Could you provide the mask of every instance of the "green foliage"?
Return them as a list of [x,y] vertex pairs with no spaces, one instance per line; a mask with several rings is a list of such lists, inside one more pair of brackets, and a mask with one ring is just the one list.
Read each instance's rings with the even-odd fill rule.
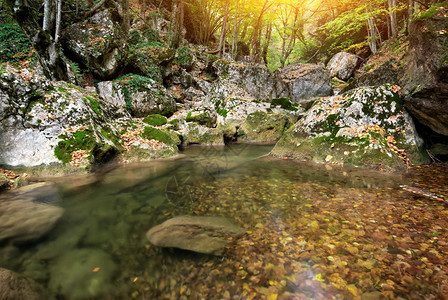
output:
[[0,24],[0,62],[17,62],[26,58],[30,58],[33,60],[37,60],[37,55],[35,54],[30,41],[26,34],[25,34],[17,23],[12,21],[6,23]]
[[181,66],[185,68],[186,68],[191,65],[191,64],[193,60],[193,53],[189,47],[187,46],[184,46],[180,47],[176,50],[177,52],[176,62]]
[[297,111],[299,107],[299,104],[297,103],[292,102],[291,99],[283,97],[282,98],[278,98],[272,99],[270,107],[273,108],[277,106],[281,106],[281,108],[292,111]]
[[74,62],[71,62],[70,64],[70,68],[72,71],[74,75],[77,82],[77,83],[81,84],[85,81],[83,77],[83,72],[80,67],[78,63]]
[[59,159],[62,163],[69,163],[71,160],[71,153],[78,150],[91,150],[96,146],[96,141],[92,131],[89,129],[82,131],[78,131],[69,136],[65,134],[58,137],[62,140],[57,143],[59,144],[55,147],[54,152],[55,157]]
[[167,122],[167,118],[159,114],[152,114],[154,115],[150,115],[143,119],[143,122],[149,125],[156,126],[161,126],[166,124]]
[[90,104],[90,106],[95,113],[100,116],[102,115],[102,112],[99,104],[98,101],[89,96],[85,96],[87,97],[83,98],[83,101],[86,102],[88,101]]
[[129,111],[133,110],[132,109],[132,95],[137,92],[146,89],[153,83],[152,79],[144,76],[133,74],[127,74],[117,79],[115,82],[119,84],[122,88],[126,104],[125,108]]
[[448,1],[444,1],[444,2],[433,5],[427,10],[414,18],[414,20],[419,20],[426,19],[431,17],[437,13],[437,8],[442,7],[448,7]]
[[168,122],[168,123],[172,125],[174,130],[178,130],[179,128],[179,119],[173,119]]
[[151,140],[153,139],[166,144],[171,145],[175,144],[175,143],[172,137],[167,133],[166,132],[156,128],[152,127],[146,126],[143,133],[142,132],[142,137]]

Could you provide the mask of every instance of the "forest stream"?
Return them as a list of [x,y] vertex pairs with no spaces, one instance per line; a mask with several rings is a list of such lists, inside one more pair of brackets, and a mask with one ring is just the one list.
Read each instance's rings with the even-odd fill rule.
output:
[[[405,298],[410,299],[435,299],[448,292],[448,250],[447,246],[448,212],[446,203],[408,191],[401,186],[412,186],[437,195],[448,195],[447,165],[441,164],[411,168],[407,172],[392,174],[331,166],[313,166],[294,161],[266,157],[273,146],[242,144],[222,147],[192,147],[185,150],[181,158],[113,168],[83,177],[69,178],[57,183],[58,197],[49,197],[50,204],[65,208],[65,214],[48,236],[32,244],[18,246],[6,245],[0,249],[0,265],[32,278],[49,289],[57,299],[359,299]],[[145,232],[175,215],[225,216],[247,230],[241,238],[230,240],[223,256],[210,256],[176,249],[155,247],[146,240]]]

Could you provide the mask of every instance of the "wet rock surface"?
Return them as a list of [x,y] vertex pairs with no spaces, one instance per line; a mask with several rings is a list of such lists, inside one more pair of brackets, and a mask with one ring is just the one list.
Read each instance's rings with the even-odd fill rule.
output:
[[0,241],[10,241],[17,244],[22,244],[32,242],[38,240],[52,230],[56,223],[60,220],[64,213],[64,209],[55,205],[59,200],[59,195],[55,186],[51,184],[43,183],[24,186],[6,194],[2,194],[0,198]]
[[172,247],[201,253],[218,255],[222,254],[223,248],[229,241],[227,237],[238,237],[244,233],[245,229],[233,224],[229,219],[223,217],[185,216],[180,216],[168,220],[163,223],[152,228],[147,232],[146,236],[150,242],[154,245],[162,247]]
[[54,299],[49,296],[42,286],[33,280],[27,277],[3,268],[0,268],[0,299],[5,300],[41,300]]

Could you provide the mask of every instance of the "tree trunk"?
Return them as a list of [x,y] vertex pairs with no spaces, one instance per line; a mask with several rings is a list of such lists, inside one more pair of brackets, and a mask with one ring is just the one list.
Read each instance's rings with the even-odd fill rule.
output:
[[262,57],[265,64],[266,66],[268,63],[267,58],[267,54],[271,38],[272,28],[272,24],[269,24],[267,27],[266,31],[265,42],[264,47],[263,45]]
[[62,9],[62,0],[57,0],[57,10],[56,15],[55,32],[55,43],[58,43],[59,41],[61,19]]
[[226,0],[226,4],[225,13],[223,19],[222,29],[221,31],[219,43],[218,48],[217,50],[221,52],[222,50],[222,55],[224,55],[225,51],[225,38],[227,26],[227,22],[229,11],[230,0]]
[[129,0],[122,0],[122,7],[123,15],[122,26],[121,26],[124,33],[126,35],[128,34],[130,26],[130,4]]
[[239,2],[240,1],[236,0],[235,15],[234,30],[233,34],[232,43],[231,55],[234,60],[236,58],[237,44],[237,25],[239,20],[239,16],[238,6]]
[[397,23],[396,18],[396,10],[395,12],[396,6],[396,0],[388,0],[388,3],[390,15],[390,27],[392,36],[395,36],[396,34]]
[[39,57],[40,63],[46,76],[51,80],[55,81],[60,80],[69,80],[68,72],[69,70],[67,65],[64,61],[63,57],[60,53],[60,47],[51,37],[49,33],[43,30],[40,26],[35,17],[36,14],[34,10],[28,5],[26,0],[7,0],[6,3],[10,9],[15,19],[29,38]]

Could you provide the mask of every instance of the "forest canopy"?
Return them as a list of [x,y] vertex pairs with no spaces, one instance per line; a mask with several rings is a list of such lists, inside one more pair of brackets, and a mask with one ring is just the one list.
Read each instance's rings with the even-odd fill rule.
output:
[[[249,62],[264,63],[272,70],[296,62],[327,62],[331,56],[341,51],[347,51],[363,57],[376,53],[384,42],[398,35],[406,35],[411,19],[424,17],[448,2],[423,0],[419,1],[403,0],[337,0],[170,0],[94,0],[84,1],[74,0],[16,1],[1,1],[3,23],[0,30],[2,35],[1,59],[12,58],[18,52],[23,54],[28,42],[24,37],[24,32],[31,38],[34,47],[58,42],[59,34],[66,26],[84,19],[101,9],[106,8],[113,12],[115,20],[120,23],[123,30],[128,36],[137,23],[150,28],[159,25],[162,19],[169,22],[168,33],[161,35],[169,47],[178,48],[187,42],[208,47],[210,53],[234,59],[243,59]],[[41,57],[52,56],[41,49],[36,49]],[[8,10],[12,12],[23,31],[11,19]],[[62,65],[55,60],[49,65]],[[60,76],[64,77],[61,70],[55,70]]]

